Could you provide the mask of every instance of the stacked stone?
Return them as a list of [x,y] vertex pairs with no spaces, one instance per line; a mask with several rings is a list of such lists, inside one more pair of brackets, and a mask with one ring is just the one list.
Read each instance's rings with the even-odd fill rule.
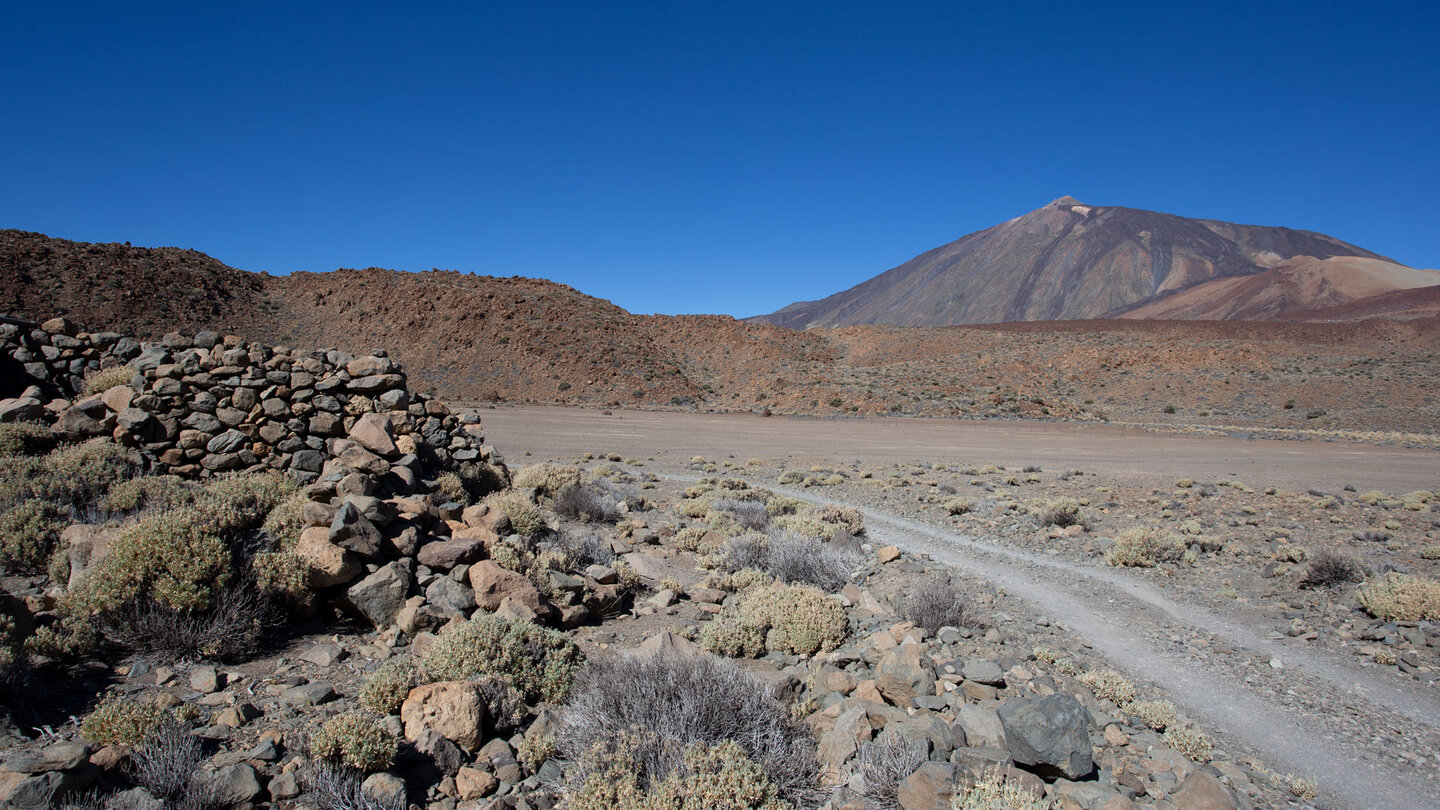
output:
[[[452,414],[446,405],[408,389],[404,372],[382,350],[360,357],[336,350],[320,351],[275,347],[208,330],[190,337],[172,332],[156,342],[143,342],[112,332],[85,333],[59,317],[33,328],[12,322],[0,323],[0,350],[31,386],[18,397],[0,401],[0,421],[53,420],[52,430],[70,440],[106,435],[142,451],[156,472],[198,477],[231,471],[284,470],[303,483],[357,472],[384,480],[385,488],[397,492],[411,491],[423,467],[493,459],[476,412]],[[84,397],[86,375],[122,366],[134,372],[130,382]]]

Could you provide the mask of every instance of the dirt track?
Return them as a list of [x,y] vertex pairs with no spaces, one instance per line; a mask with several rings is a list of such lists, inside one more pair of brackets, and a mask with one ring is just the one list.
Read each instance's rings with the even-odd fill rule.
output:
[[617,411],[610,417],[597,410],[549,407],[487,409],[482,415],[487,432],[502,454],[514,457],[528,450],[538,456],[576,455],[583,452],[614,452],[626,456],[688,457],[694,454],[738,457],[883,461],[954,461],[1082,469],[1126,481],[1182,475],[1197,479],[1238,478],[1259,487],[1340,489],[1349,483],[1361,490],[1375,488],[1393,492],[1440,487],[1440,452],[1337,442],[1257,440],[1185,436],[1106,426],[1055,423],[966,421],[895,418],[808,420],[777,417]]

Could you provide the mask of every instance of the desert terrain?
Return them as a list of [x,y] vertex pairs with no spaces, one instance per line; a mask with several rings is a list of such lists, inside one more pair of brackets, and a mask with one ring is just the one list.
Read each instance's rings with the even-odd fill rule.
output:
[[[1005,594],[1005,615],[1015,629],[1059,626],[1135,679],[1149,683],[1207,724],[1227,748],[1311,774],[1339,806],[1425,803],[1434,793],[1432,755],[1440,741],[1439,638],[1421,633],[1397,659],[1389,631],[1356,606],[1353,585],[1314,587],[1303,583],[1315,555],[1340,554],[1371,569],[1394,569],[1436,576],[1440,523],[1428,506],[1440,475],[1440,459],[1433,452],[1350,444],[1196,438],[1105,427],[927,422],[920,420],[817,420],[540,409],[487,410],[486,421],[509,439],[497,449],[548,460],[617,453],[665,481],[695,481],[691,453],[719,464],[720,472],[803,499],[862,510],[870,538],[921,553]],[[1105,551],[1127,528],[1182,525],[1208,549],[1189,561],[1150,568],[1107,565]],[[1063,531],[1034,517],[1067,497],[1082,506],[1083,523]],[[958,498],[967,504],[962,514],[949,506]]]

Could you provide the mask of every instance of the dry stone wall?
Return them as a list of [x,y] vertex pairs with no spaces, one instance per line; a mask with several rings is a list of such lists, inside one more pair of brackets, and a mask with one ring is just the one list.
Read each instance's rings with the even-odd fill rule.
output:
[[[0,351],[5,393],[19,394],[0,401],[0,421],[42,421],[70,441],[106,435],[141,451],[155,472],[200,477],[235,471],[282,470],[304,483],[356,474],[373,478],[384,490],[400,493],[412,491],[422,473],[464,462],[497,462],[493,448],[485,444],[480,418],[474,411],[454,413],[443,403],[408,389],[404,371],[381,350],[365,355],[270,346],[211,331],[190,336],[172,333],[155,342],[144,342],[113,332],[85,332],[59,317],[38,325],[12,321],[0,323]],[[102,372],[114,373],[122,381],[106,390],[86,395],[87,378]]]

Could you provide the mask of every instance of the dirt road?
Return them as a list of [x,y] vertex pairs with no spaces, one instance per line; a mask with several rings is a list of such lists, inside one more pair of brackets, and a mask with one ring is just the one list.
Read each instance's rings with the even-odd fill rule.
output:
[[738,458],[892,461],[955,461],[1082,469],[1123,480],[1182,474],[1200,480],[1238,478],[1259,487],[1340,489],[1346,485],[1392,492],[1440,488],[1440,452],[1337,442],[1260,440],[1185,436],[1109,426],[1055,423],[965,421],[897,418],[809,420],[771,417],[616,411],[610,417],[597,410],[545,407],[499,408],[482,412],[487,432],[503,455],[513,457],[528,450],[541,457],[606,451],[628,456],[734,456]]

